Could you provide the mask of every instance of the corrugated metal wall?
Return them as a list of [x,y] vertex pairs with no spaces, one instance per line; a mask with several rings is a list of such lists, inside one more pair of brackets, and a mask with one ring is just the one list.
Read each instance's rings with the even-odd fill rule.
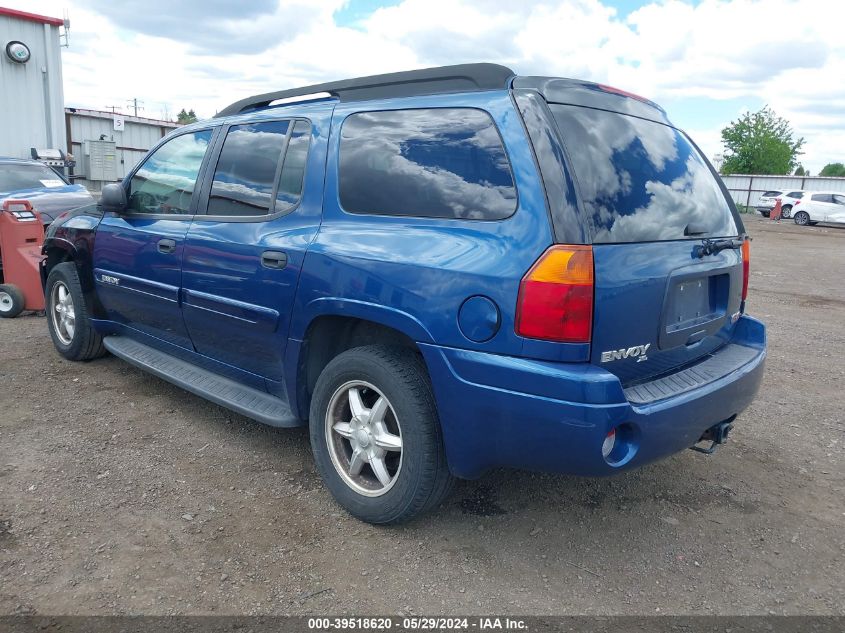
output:
[[77,161],[77,167],[74,171],[74,175],[83,177],[75,180],[93,191],[99,191],[103,183],[86,179],[82,169],[83,162],[82,157],[84,140],[98,140],[103,136],[105,140],[111,140],[116,143],[117,165],[117,178],[122,179],[164,135],[179,126],[171,122],[121,115],[124,120],[124,129],[120,131],[114,129],[114,115],[108,112],[71,108],[66,110],[70,132],[71,152]]
[[[64,103],[58,27],[0,14],[0,111],[0,155],[16,157],[30,157],[30,147],[65,149],[65,122],[63,114]],[[19,64],[6,59],[5,46],[10,39],[24,42],[31,50],[31,58],[26,64]]]
[[815,177],[758,175],[724,175],[722,179],[737,204],[754,207],[763,192],[773,190],[797,189],[845,192],[845,178]]

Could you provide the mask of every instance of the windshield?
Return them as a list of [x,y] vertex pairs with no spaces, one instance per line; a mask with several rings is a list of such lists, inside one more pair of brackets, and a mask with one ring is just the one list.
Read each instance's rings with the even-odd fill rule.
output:
[[670,126],[623,114],[577,106],[549,104],[558,125],[576,176],[584,205],[593,225],[593,243],[638,242],[737,236],[738,227],[728,202],[710,168],[683,133]]
[[7,164],[0,164],[0,191],[9,192],[28,189],[61,187],[67,184],[58,174],[47,166],[31,164]]

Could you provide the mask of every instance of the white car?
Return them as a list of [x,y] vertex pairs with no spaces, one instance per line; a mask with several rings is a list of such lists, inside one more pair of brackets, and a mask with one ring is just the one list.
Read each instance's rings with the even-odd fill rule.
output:
[[806,193],[804,190],[769,190],[762,194],[756,206],[757,210],[765,217],[769,217],[777,198],[781,198],[782,208],[782,218],[790,218],[794,206],[796,201],[801,200]]
[[784,194],[784,190],[768,190],[761,195],[756,205],[756,209],[765,217],[769,217],[772,209],[774,207],[776,198]]
[[794,222],[799,225],[813,225],[819,222],[845,224],[845,193],[841,192],[807,191],[802,199],[794,203],[793,208]]

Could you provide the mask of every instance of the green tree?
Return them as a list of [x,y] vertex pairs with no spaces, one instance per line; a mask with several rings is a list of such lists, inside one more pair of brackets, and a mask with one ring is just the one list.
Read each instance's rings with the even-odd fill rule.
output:
[[798,166],[797,159],[805,142],[803,138],[794,138],[794,133],[788,121],[776,115],[769,107],[765,105],[759,112],[747,113],[723,129],[721,133],[725,150],[725,159],[721,169],[723,174],[763,174],[788,175]]
[[195,122],[198,120],[194,110],[192,109],[186,112],[184,108],[177,114],[177,122],[181,124],[186,124]]
[[820,176],[837,177],[845,177],[845,165],[840,162],[835,163],[830,163],[824,166],[824,167],[819,173]]
[[794,175],[799,176],[806,176],[807,174],[806,170],[804,169],[802,165],[799,164],[799,165],[796,170],[795,169]]

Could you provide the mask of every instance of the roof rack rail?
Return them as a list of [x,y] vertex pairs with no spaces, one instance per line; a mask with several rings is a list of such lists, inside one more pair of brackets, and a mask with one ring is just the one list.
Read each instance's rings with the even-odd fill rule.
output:
[[465,91],[506,89],[515,73],[505,66],[487,63],[474,63],[430,68],[371,76],[312,85],[257,95],[235,102],[219,112],[215,117],[224,117],[264,107],[276,100],[324,92],[328,93],[342,101],[357,101],[382,98],[402,97]]

